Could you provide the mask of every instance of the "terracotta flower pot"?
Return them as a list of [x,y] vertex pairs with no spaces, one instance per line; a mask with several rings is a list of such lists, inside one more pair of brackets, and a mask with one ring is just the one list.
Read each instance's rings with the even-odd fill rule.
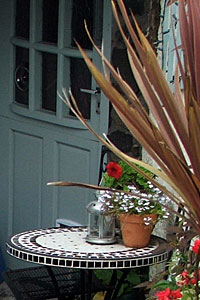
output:
[[[128,247],[137,248],[142,248],[148,245],[151,235],[152,231],[157,220],[157,215],[153,214],[145,215],[123,214],[119,214],[118,217],[120,224],[122,235],[124,245]],[[145,222],[144,218],[151,218],[151,221],[149,225],[146,225]]]

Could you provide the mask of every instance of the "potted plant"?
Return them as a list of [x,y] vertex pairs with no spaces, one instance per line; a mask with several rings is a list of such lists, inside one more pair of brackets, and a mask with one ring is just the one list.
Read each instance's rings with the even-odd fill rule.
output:
[[[98,199],[103,205],[102,208],[107,215],[109,213],[117,216],[120,223],[123,241],[125,246],[138,248],[147,246],[149,242],[152,230],[158,219],[168,217],[168,213],[165,208],[160,204],[165,202],[167,197],[144,176],[123,161],[113,162],[108,163],[106,168],[107,170],[102,179],[101,185],[110,188],[108,191],[100,191]],[[155,177],[153,173],[146,169],[138,166],[143,173],[145,175],[149,177]]]

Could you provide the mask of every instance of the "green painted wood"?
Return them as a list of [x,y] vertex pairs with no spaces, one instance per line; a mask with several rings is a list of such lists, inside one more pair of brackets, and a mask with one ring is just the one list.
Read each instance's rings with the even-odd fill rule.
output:
[[[164,6],[164,16],[162,29],[163,43],[162,47],[163,51],[162,60],[162,66],[168,80],[172,89],[173,89],[174,83],[175,67],[176,69],[177,62],[175,50],[175,46],[173,34],[173,30],[175,36],[177,45],[179,46],[181,42],[180,39],[180,34],[178,18],[178,6],[176,2],[172,5],[167,7],[167,1],[165,1]],[[181,57],[182,55],[181,49],[179,52]]]
[[[77,120],[67,116],[68,111],[62,101],[57,102],[57,114],[49,112],[40,109],[41,65],[41,52],[48,51],[58,55],[58,89],[62,88],[63,83],[69,81],[69,73],[68,56],[81,57],[76,49],[69,49],[64,41],[64,36],[70,29],[65,29],[58,39],[58,49],[54,46],[48,46],[39,43],[40,33],[38,33],[41,12],[40,8],[42,1],[31,0],[31,10],[32,8],[30,42],[14,37],[14,14],[15,0],[0,0],[0,7],[0,45],[0,61],[3,72],[0,72],[0,134],[1,140],[0,155],[1,159],[0,168],[1,193],[0,228],[0,243],[7,266],[11,268],[22,267],[22,263],[12,259],[5,252],[5,243],[8,237],[14,233],[35,228],[54,226],[57,218],[65,218],[87,224],[86,204],[94,198],[94,192],[90,190],[85,190],[74,188],[59,188],[46,186],[47,182],[61,180],[72,180],[97,184],[101,145]],[[29,106],[24,106],[15,102],[13,77],[15,66],[15,46],[30,47],[29,60],[30,70]],[[101,93],[101,114],[96,113],[95,100],[92,104],[92,114],[90,123],[100,134],[107,131],[108,117],[108,101]],[[111,21],[111,7],[109,1],[104,0],[103,36],[105,45],[105,54],[110,57]],[[59,29],[68,25],[69,19],[65,19],[69,12],[69,0],[60,0],[60,11],[63,15],[59,23]],[[101,69],[101,61],[95,52],[89,50],[89,54]],[[92,88],[96,88],[96,84],[92,80]]]

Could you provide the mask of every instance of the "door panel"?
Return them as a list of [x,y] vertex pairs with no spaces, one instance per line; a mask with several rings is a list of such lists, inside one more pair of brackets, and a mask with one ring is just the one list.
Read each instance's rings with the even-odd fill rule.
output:
[[[80,144],[80,139],[76,139],[76,140],[72,137],[69,141],[64,144],[63,142],[59,141],[56,142],[55,149],[56,164],[57,168],[56,173],[56,178],[70,181],[87,182],[92,182],[91,174],[94,174],[93,169],[92,171],[96,158],[98,161],[98,155],[94,155],[92,160],[92,152],[98,153],[97,142],[91,142],[89,150],[84,140]],[[77,188],[56,188],[56,195],[55,195],[57,203],[57,216],[74,220],[79,220],[80,223],[86,224],[87,217],[86,208],[89,198],[91,198],[94,192],[83,189]]]
[[14,129],[12,129],[10,135],[10,154],[12,158],[11,165],[10,167],[12,171],[9,175],[13,190],[12,193],[12,198],[13,220],[9,220],[12,222],[13,231],[18,232],[24,230],[24,225],[25,223],[28,231],[32,226],[37,227],[40,223],[41,192],[42,176],[42,164],[43,140],[41,136],[34,136],[32,132],[26,132]]
[[[24,129],[24,123],[17,122],[6,119],[4,121],[4,128],[7,132],[8,137],[6,143],[9,149],[9,172],[8,174],[10,187],[9,190],[9,206],[12,211],[9,215],[9,234],[20,232],[25,225],[27,230],[44,226],[55,225],[56,218],[72,218],[72,214],[75,219],[82,223],[86,223],[87,216],[85,207],[88,202],[93,196],[93,191],[76,188],[64,188],[47,186],[47,182],[63,180],[85,182],[93,182],[97,180],[92,177],[96,176],[96,163],[99,157],[98,152],[99,147],[97,141],[87,141],[78,137],[70,135],[64,135],[58,132],[28,125]],[[7,147],[2,149],[2,157],[6,155]]]

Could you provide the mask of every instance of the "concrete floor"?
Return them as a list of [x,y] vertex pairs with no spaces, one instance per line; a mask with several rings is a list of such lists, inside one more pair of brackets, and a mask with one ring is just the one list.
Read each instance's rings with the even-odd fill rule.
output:
[[13,295],[11,291],[5,282],[2,282],[0,285],[0,299],[3,300],[11,300],[16,299]]

